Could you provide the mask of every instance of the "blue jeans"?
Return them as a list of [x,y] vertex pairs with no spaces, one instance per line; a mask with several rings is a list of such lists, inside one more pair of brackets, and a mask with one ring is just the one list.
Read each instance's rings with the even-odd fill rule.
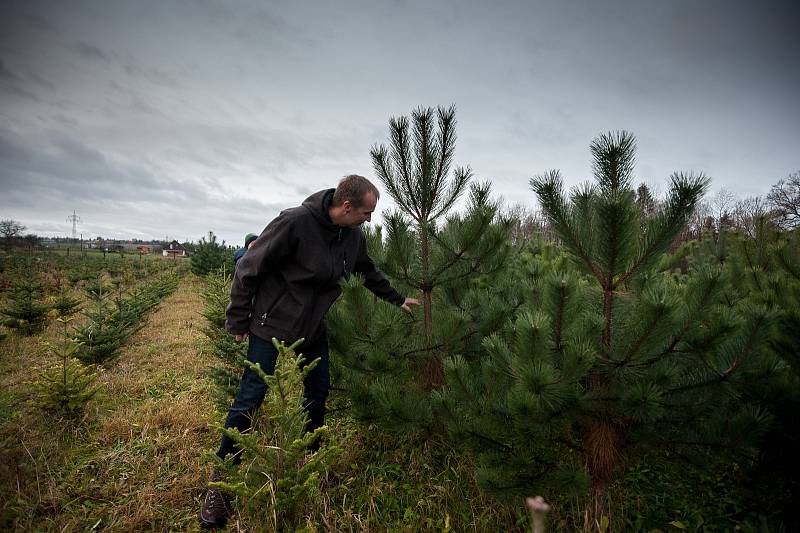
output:
[[[324,334],[320,339],[312,344],[302,344],[299,350],[308,362],[321,357],[320,363],[306,376],[304,384],[305,410],[308,416],[306,431],[311,432],[324,424],[325,406],[330,387],[328,342]],[[268,387],[255,372],[247,368],[243,373],[237,394],[229,410],[224,427],[237,429],[241,432],[247,431],[251,426],[253,415],[263,402]],[[247,359],[254,363],[259,363],[263,371],[269,375],[273,374],[276,364],[278,353],[272,342],[250,334]],[[223,435],[217,455],[222,459],[234,452],[234,463],[240,463],[240,450],[234,441]],[[311,447],[312,452],[319,448],[319,442],[315,441]]]

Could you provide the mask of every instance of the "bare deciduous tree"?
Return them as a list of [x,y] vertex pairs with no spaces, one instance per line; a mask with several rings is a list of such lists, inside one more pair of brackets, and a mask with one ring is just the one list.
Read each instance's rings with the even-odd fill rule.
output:
[[14,239],[21,234],[27,228],[17,221],[12,219],[2,219],[0,222],[0,236],[2,236],[6,251],[10,249]]
[[767,201],[771,208],[777,223],[784,228],[789,229],[800,227],[800,170],[781,180],[773,186],[767,196]]
[[712,211],[711,215],[715,218],[716,228],[717,232],[724,225],[730,227],[732,223],[731,218],[731,210],[734,206],[736,201],[736,195],[728,189],[723,187],[715,194],[710,198],[709,203]]
[[503,216],[511,220],[510,231],[510,237],[513,244],[520,246],[525,245],[537,237],[547,241],[552,241],[557,239],[550,226],[544,213],[540,210],[533,210],[519,203],[508,207],[504,211]]
[[767,205],[763,197],[757,196],[755,197],[750,197],[737,201],[731,212],[731,217],[733,226],[742,231],[751,237],[755,237],[755,226],[758,219],[767,215],[768,211]]

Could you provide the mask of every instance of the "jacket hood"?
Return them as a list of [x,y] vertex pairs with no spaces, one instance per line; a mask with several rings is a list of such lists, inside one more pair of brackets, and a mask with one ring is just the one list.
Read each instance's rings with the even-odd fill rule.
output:
[[315,219],[324,227],[329,230],[334,232],[349,231],[350,228],[339,226],[333,223],[328,212],[335,190],[336,189],[326,189],[317,192],[308,197],[301,205],[312,213]]

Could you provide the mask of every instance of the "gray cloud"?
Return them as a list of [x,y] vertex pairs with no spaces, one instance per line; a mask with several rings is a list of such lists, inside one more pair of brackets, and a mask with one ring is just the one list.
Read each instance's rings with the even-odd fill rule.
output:
[[699,170],[741,195],[765,194],[771,184],[800,167],[795,150],[800,140],[800,102],[795,95],[799,74],[798,3],[771,2],[769,7],[710,0],[706,2],[505,2],[497,5],[470,1],[376,3],[364,0],[341,3],[179,2],[9,2],[0,30],[0,212],[44,233],[65,226],[64,217],[76,208],[88,233],[197,238],[211,229],[230,242],[261,228],[279,211],[352,171],[371,175],[370,145],[387,142],[389,116],[406,115],[418,105],[458,105],[457,164],[472,166],[477,179],[491,179],[498,194],[533,203],[527,178],[550,168],[561,168],[569,186],[590,177],[589,143],[596,134],[613,129],[629,129],[639,137],[639,177],[657,183],[676,169]]
[[95,61],[107,62],[111,60],[105,53],[95,46],[79,41],[70,48],[75,51],[80,57]]

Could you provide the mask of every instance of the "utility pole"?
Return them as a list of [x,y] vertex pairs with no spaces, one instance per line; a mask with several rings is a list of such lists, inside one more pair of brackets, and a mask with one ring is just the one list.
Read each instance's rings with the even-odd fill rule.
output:
[[80,216],[79,218],[76,214],[73,210],[73,214],[67,217],[67,221],[72,223],[72,237],[73,241],[77,240],[78,236],[77,235],[77,222],[81,221]]

